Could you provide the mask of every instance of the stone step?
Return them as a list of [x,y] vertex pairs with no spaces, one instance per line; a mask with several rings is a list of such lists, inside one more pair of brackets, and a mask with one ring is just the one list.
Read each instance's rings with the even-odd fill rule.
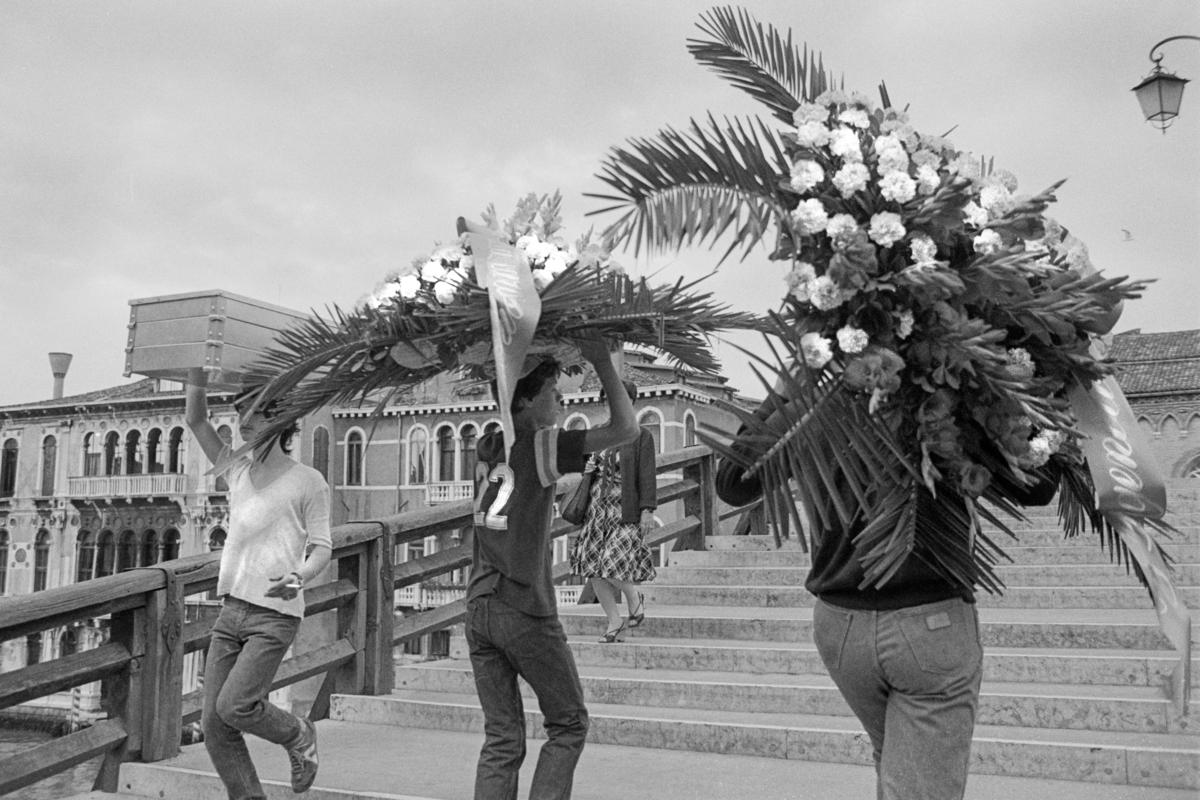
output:
[[[980,607],[981,637],[986,647],[1055,648],[1087,649],[1094,648],[1172,651],[1169,642],[1160,630],[1153,609],[1062,609],[1052,610],[992,608]],[[650,604],[644,625],[633,632],[633,636],[676,639],[776,641],[811,641],[811,607],[787,607],[765,608],[718,606],[669,606]],[[604,632],[606,622],[597,604],[560,606],[559,614],[568,637],[597,638]],[[1200,642],[1200,625],[1193,621],[1193,642]]]
[[[589,704],[614,704],[714,710],[737,709],[741,711],[851,716],[851,712],[828,674],[764,674],[749,676],[734,672],[690,670],[647,670],[579,665],[580,677]],[[1098,730],[1141,733],[1200,733],[1187,717],[1179,717],[1157,687],[1125,687],[989,682],[982,687],[978,716],[978,724],[1061,729]],[[475,690],[470,661],[445,659],[400,667],[394,673],[397,690],[469,694]],[[523,694],[532,701],[534,694],[522,683]]]
[[[589,742],[708,753],[719,753],[866,765],[870,763],[870,745],[853,716],[686,709],[595,703],[589,705]],[[972,748],[972,773],[1185,789],[1200,789],[1200,753],[1194,736],[1175,734],[1139,734],[977,725]],[[334,695],[330,718],[348,722],[482,732],[482,714],[475,694],[396,691],[386,696]],[[543,723],[540,714],[526,706],[527,731],[540,736]]]
[[[747,642],[743,641],[659,639],[630,635],[618,647],[578,636],[569,641],[579,667],[622,667],[646,670],[672,670],[689,669],[736,672],[746,675],[769,674],[817,674],[825,670],[814,645],[810,643]],[[985,647],[984,680],[995,682],[1030,682],[1160,688],[1179,660],[1173,653],[1161,651],[1049,649],[1034,650],[1017,648]],[[1192,672],[1193,686],[1200,687],[1200,664]]]
[[[1147,589],[1135,586],[1076,586],[1072,587],[1042,586],[1029,587],[1009,586],[1001,596],[979,592],[976,599],[980,607],[1004,608],[1059,609],[1077,608],[1084,609],[1104,608],[1115,609],[1153,608]],[[672,605],[710,605],[756,607],[811,606],[815,598],[800,585],[762,586],[746,586],[678,585],[651,581],[640,588],[649,604]],[[1184,602],[1192,609],[1200,605],[1200,587],[1182,586],[1178,590]]]
[[[871,766],[606,744],[590,740],[578,764],[572,794],[573,800],[611,800],[615,798],[669,800],[797,800],[797,786],[820,786],[820,800],[854,800],[874,796],[874,772]],[[322,764],[314,787],[305,800],[399,800],[472,800],[474,771],[483,737],[478,730],[461,732],[325,720],[317,723]],[[125,763],[121,769],[123,794],[89,793],[70,800],[151,797],[170,800],[211,800],[225,796],[202,745],[190,745],[176,758],[157,764]],[[1005,800],[1052,797],[1056,800],[1196,800],[1191,790],[988,775],[975,772],[969,779],[967,795],[971,800]],[[287,787],[287,764],[278,747],[252,736],[246,740],[271,800],[297,797]],[[521,797],[526,793],[543,740],[530,739],[520,779]]]
[[[770,566],[788,567],[805,566],[810,563],[810,557],[795,544],[778,549],[767,541],[760,546],[732,549],[685,550],[670,552],[669,566],[727,566],[731,567]],[[1003,550],[1013,563],[1034,565],[1111,564],[1118,568],[1107,550],[1094,543],[1071,542],[1064,545],[1038,545],[997,540]],[[1200,543],[1163,543],[1163,550],[1179,564],[1200,564]],[[712,537],[709,541],[728,539],[769,539],[769,537]]]
[[[653,583],[660,585],[762,586],[803,586],[808,574],[807,566],[670,566],[659,569]],[[1003,565],[996,568],[996,575],[1010,587],[1029,586],[1137,586],[1136,576],[1122,565],[1099,563],[1095,564],[1043,565]],[[1174,578],[1178,586],[1200,586],[1200,564],[1176,564]]]

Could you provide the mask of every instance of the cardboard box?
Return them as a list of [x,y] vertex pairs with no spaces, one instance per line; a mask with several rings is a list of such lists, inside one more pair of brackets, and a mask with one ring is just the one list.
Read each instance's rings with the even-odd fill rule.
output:
[[198,367],[208,372],[210,388],[236,391],[241,387],[244,370],[272,345],[279,331],[307,317],[302,313],[220,290],[205,291],[129,300],[131,308],[124,375],[136,374],[178,381],[186,380],[189,370]]

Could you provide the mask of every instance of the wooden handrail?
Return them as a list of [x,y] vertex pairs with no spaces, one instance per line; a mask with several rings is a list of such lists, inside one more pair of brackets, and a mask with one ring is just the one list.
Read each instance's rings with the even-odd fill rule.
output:
[[[183,724],[199,719],[203,692],[183,692],[183,655],[208,648],[209,622],[186,619],[187,598],[215,589],[220,553],[204,553],[77,584],[0,600],[0,642],[107,615],[110,620],[110,640],[99,647],[0,674],[0,709],[99,680],[104,681],[108,718],[79,731],[0,760],[0,794],[25,786],[103,753],[104,757],[94,788],[115,792],[121,760],[157,761],[178,753]],[[463,619],[467,605],[464,598],[396,620],[393,609],[394,591],[471,565],[470,539],[424,558],[394,564],[395,546],[473,525],[473,504],[470,500],[414,510],[379,520],[346,523],[333,530],[332,580],[305,589],[306,617],[329,613],[336,619],[331,640],[294,654],[281,665],[272,684],[275,689],[315,676],[325,676],[309,714],[315,719],[326,717],[332,693],[380,694],[391,690],[393,681],[392,649],[403,641],[452,626]],[[676,548],[700,548],[720,525],[713,490],[714,456],[710,448],[698,446],[656,456],[656,471],[677,476],[658,487],[659,504],[682,500],[682,517],[654,531],[647,542],[652,548],[674,540]],[[552,573],[556,583],[570,578],[569,564],[559,562]],[[557,537],[578,529],[557,518],[551,532]]]

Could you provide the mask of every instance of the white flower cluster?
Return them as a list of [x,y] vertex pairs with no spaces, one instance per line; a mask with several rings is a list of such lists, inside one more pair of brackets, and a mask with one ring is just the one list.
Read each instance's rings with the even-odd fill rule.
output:
[[1058,452],[1066,437],[1060,430],[1047,429],[1041,431],[1029,441],[1029,450],[1026,458],[1033,467],[1040,467],[1047,463],[1052,455]]
[[[370,308],[379,308],[398,298],[410,302],[423,302],[428,305],[430,296],[440,306],[453,304],[464,281],[474,280],[474,262],[472,254],[466,251],[461,242],[436,248],[429,256],[416,259],[408,272],[389,276],[363,303]],[[523,253],[531,270],[535,288],[540,293],[567,268],[579,262],[580,257],[574,245],[565,247],[555,242],[544,241],[530,233],[518,238],[514,244]],[[614,264],[609,264],[611,268],[620,269]]]
[[1027,380],[1033,377],[1035,370],[1035,365],[1029,351],[1024,348],[1009,348],[1006,354],[1007,362],[1006,369],[1009,374],[1018,379]]

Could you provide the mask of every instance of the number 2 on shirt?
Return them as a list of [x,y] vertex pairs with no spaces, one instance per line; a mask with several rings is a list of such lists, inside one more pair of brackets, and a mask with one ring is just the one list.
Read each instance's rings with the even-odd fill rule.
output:
[[476,465],[476,483],[474,513],[474,523],[492,530],[507,530],[507,517],[506,510],[514,488],[514,473],[506,463],[499,463],[489,469],[487,464],[481,463]]

